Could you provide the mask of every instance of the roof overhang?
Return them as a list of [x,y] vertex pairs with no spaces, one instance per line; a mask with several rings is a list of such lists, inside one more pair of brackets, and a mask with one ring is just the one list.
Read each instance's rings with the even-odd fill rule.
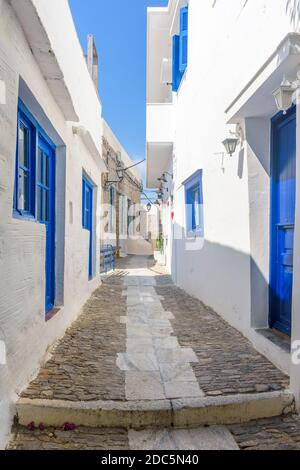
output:
[[147,142],[147,188],[158,188],[159,184],[158,180],[167,169],[169,161],[172,157],[173,153],[173,143],[166,142],[162,143],[154,142]]
[[36,7],[31,0],[10,0],[11,5],[21,25],[34,57],[48,85],[51,92],[67,121],[79,122],[79,119],[74,107],[73,102],[65,81],[63,73],[57,59],[46,30],[43,24]]
[[229,106],[226,110],[228,124],[234,124],[239,122],[243,119],[254,117],[269,117],[274,115],[278,111],[275,102],[273,95],[273,91],[279,87],[282,82],[284,77],[293,80],[297,79],[297,73],[300,62],[300,34],[296,33],[289,33],[279,45],[274,52],[261,68]]
[[98,165],[100,169],[101,172],[107,172],[107,168],[103,159],[90,133],[84,126],[80,125],[80,126],[72,126],[73,134],[80,136],[84,144],[95,161]]

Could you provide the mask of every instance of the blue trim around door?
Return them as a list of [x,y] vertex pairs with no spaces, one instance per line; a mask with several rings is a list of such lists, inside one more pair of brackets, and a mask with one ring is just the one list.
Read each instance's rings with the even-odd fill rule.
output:
[[89,247],[88,268],[88,272],[89,280],[93,279],[93,185],[87,177],[83,174],[82,187],[82,225],[84,229],[89,231]]
[[55,196],[56,162],[56,146],[40,126],[38,122],[26,106],[20,98],[18,104],[18,126],[20,121],[26,123],[27,128],[30,129],[30,142],[28,148],[30,155],[30,211],[23,211],[19,209],[17,197],[18,192],[19,162],[18,140],[17,142],[15,188],[14,193],[14,209],[13,213],[14,217],[35,221],[45,225],[46,234],[45,259],[45,310],[46,314],[53,309],[55,302],[55,219]]
[[292,107],[286,115],[280,113],[272,119],[271,146],[271,232],[270,239],[271,243],[270,252],[270,302],[269,321],[269,326],[291,336],[292,297],[293,279],[293,257],[296,191],[296,107]]
[[46,233],[46,290],[45,294],[46,300],[46,314],[53,309],[55,300],[55,153],[51,147],[40,133],[38,137],[37,178],[36,192],[37,190],[36,207],[37,220],[41,223],[45,225]]

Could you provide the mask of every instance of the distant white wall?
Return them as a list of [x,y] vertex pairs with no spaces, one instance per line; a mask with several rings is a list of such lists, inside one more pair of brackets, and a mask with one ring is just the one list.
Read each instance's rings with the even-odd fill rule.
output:
[[[14,412],[14,404],[18,393],[35,373],[47,350],[57,338],[62,335],[73,319],[78,315],[83,304],[100,283],[99,272],[99,242],[100,230],[99,193],[95,192],[96,213],[94,221],[94,279],[88,282],[88,234],[82,228],[82,172],[86,171],[97,188],[101,187],[100,166],[89,153],[79,136],[73,136],[72,124],[65,121],[61,110],[56,103],[32,54],[21,26],[7,0],[0,0],[0,79],[6,83],[5,103],[0,102],[0,330],[7,352],[6,365],[0,365],[0,447],[4,446]],[[17,106],[19,91],[23,100],[57,145],[56,206],[57,221],[56,236],[56,288],[58,305],[62,304],[62,310],[46,324],[44,307],[45,277],[45,229],[41,224],[12,218],[14,184],[17,117]],[[53,51],[58,54],[80,120],[95,138],[101,139],[101,106],[88,73],[85,73],[85,65],[66,0],[53,1],[35,0],[35,4],[53,42]]]

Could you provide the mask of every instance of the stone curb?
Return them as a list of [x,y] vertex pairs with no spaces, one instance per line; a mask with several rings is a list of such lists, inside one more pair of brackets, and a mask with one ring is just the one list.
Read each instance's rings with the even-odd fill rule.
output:
[[180,427],[200,425],[225,425],[243,423],[258,419],[275,417],[295,411],[295,402],[293,394],[289,391],[282,391],[280,392],[269,392],[258,394],[236,395],[220,397],[208,397],[197,399],[172,400],[173,414],[173,426]]
[[75,425],[98,428],[119,427],[139,429],[150,427],[184,427],[210,425],[221,425],[243,423],[257,419],[274,417],[293,412],[295,408],[293,394],[288,391],[278,391],[258,394],[237,395],[222,397],[210,397],[170,400],[140,401],[123,402],[119,401],[71,402],[58,400],[20,399],[17,403],[17,411],[20,424],[25,426],[32,422],[58,427],[67,422],[75,423]]

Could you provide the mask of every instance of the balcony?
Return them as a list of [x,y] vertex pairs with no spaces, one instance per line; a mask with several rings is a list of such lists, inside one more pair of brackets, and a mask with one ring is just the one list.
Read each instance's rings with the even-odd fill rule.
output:
[[148,104],[147,109],[147,186],[154,188],[159,184],[157,180],[167,168],[168,162],[172,158],[174,137],[173,114],[173,107],[172,103],[160,103],[156,104]]

